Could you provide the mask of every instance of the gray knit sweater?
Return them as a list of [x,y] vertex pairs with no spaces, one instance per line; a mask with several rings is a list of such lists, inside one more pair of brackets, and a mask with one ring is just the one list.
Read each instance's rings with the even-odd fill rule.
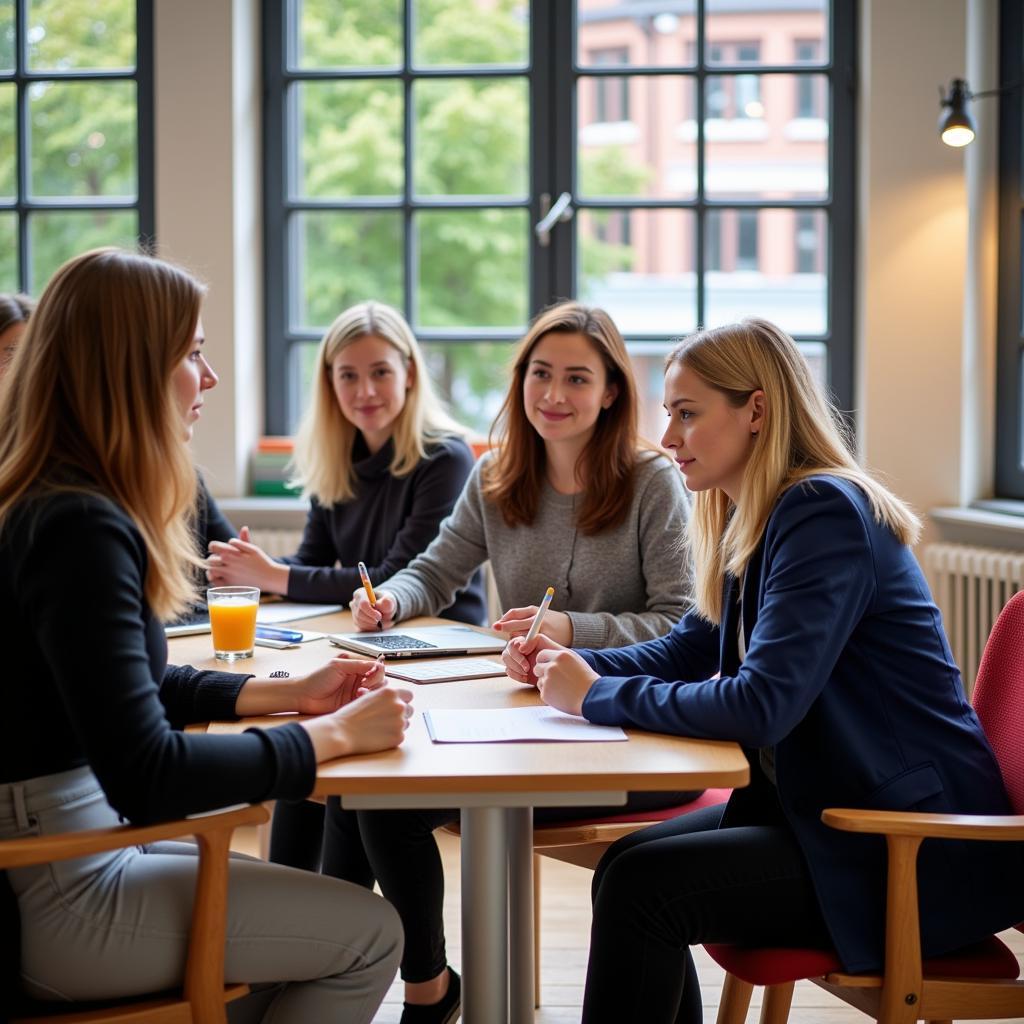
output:
[[490,559],[502,609],[538,604],[549,584],[555,588],[551,609],[569,613],[573,628],[573,646],[595,648],[625,645],[663,635],[685,614],[689,597],[689,575],[680,542],[690,506],[680,473],[667,458],[646,453],[640,457],[633,500],[625,521],[619,527],[586,537],[575,528],[575,496],[559,494],[546,482],[533,525],[509,528],[497,506],[481,495],[481,473],[489,455],[478,460],[451,515],[444,520],[434,541],[405,568],[377,587],[395,596],[398,607],[396,620],[434,614],[448,606],[482,563]]

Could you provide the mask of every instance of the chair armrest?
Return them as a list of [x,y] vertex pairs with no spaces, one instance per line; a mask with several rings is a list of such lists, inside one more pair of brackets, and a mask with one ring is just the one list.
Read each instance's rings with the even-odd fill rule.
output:
[[971,839],[1013,841],[1024,841],[1024,815],[977,815],[943,814],[874,810],[830,808],[823,811],[821,817],[823,822],[833,828],[852,832],[928,838]]
[[151,843],[184,836],[198,836],[226,830],[231,831],[241,825],[260,824],[268,820],[269,815],[263,805],[243,805],[196,815],[174,821],[144,826],[121,826],[39,837],[28,837],[0,841],[0,869],[14,868],[81,857],[110,850]]

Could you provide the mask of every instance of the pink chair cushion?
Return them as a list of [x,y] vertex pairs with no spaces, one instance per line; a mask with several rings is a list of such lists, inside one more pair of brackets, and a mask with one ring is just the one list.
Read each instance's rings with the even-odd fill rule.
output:
[[1024,591],[1013,596],[1000,614],[986,643],[973,693],[973,704],[998,761],[1014,813],[1024,814],[1024,677]]
[[542,831],[548,828],[597,824],[632,823],[655,823],[671,819],[695,810],[726,803],[732,793],[732,789],[708,789],[699,797],[689,803],[658,809],[603,816],[585,819],[573,819],[562,822],[547,822],[537,827],[534,831]]
[[[706,943],[705,948],[714,961],[731,974],[753,985],[770,985],[816,977],[833,972],[842,972],[843,968],[835,953],[830,950],[795,948],[748,948],[734,945]],[[986,978],[1012,980],[1018,977],[1020,969],[1016,956],[1001,940],[994,936],[941,957],[924,960],[923,972],[926,977]]]

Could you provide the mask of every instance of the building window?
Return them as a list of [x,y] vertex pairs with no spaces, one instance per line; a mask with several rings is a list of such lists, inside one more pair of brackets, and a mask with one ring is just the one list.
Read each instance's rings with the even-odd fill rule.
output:
[[149,0],[18,0],[0,6],[0,290],[39,293],[60,263],[81,252],[106,243],[132,247],[153,240],[152,13]]
[[[628,78],[596,78],[595,83],[595,118],[598,123],[629,121],[629,103]],[[629,64],[629,50],[624,48],[594,50],[590,59],[595,66],[624,65]]]
[[[626,335],[641,381],[660,381],[662,357],[671,339],[702,325],[720,324],[757,310],[796,336],[842,404],[852,405],[853,108],[848,93],[832,84],[853,77],[854,0],[808,0],[737,5],[701,0],[659,11],[601,0],[387,0],[363,5],[326,0],[264,0],[267,93],[265,185],[268,431],[291,431],[306,399],[314,345],[331,319],[347,305],[372,296],[403,308],[425,346],[432,370],[462,420],[485,434],[507,381],[507,348],[537,311],[558,298],[573,297],[606,308]],[[823,123],[787,132],[804,77],[818,78],[824,98]],[[562,193],[569,194],[574,215],[541,236],[533,229]],[[662,398],[653,390],[642,404],[654,417]],[[793,47],[797,39],[815,43],[817,57]],[[643,428],[656,438],[662,426],[652,418]],[[470,22],[480,31],[455,31]]]
[[[826,117],[826,102],[827,96],[824,80],[819,76],[801,76],[796,83],[796,102],[795,117],[800,118],[813,118],[820,119]],[[795,45],[795,59],[798,64],[819,64],[821,59],[821,42],[817,40],[798,40]]]
[[[1024,159],[1021,152],[1024,139],[1024,102],[1020,88],[1009,90],[1000,97],[999,114],[1000,171],[998,325],[996,399],[996,492],[999,497],[1024,500],[1024,304],[1024,265],[1021,254],[1024,237]],[[1018,0],[1002,0],[1000,12],[1000,65],[998,81],[1008,83],[1019,82],[1024,74],[1024,10]]]
[[[747,73],[728,76],[720,75],[708,79],[706,99],[708,117],[729,120],[759,118],[764,117],[764,106],[761,100],[761,77]],[[709,47],[709,64],[756,65],[760,60],[760,44],[756,42],[714,44]]]

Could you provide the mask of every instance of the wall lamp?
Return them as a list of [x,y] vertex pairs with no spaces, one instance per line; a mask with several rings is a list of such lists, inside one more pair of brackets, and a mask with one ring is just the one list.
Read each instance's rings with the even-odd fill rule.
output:
[[942,141],[949,146],[959,148],[966,146],[974,140],[976,132],[973,119],[970,113],[969,105],[972,100],[1003,94],[1020,89],[1022,82],[1017,82],[995,89],[976,92],[972,92],[964,79],[954,78],[951,83],[948,92],[944,92],[940,85],[940,102],[941,110],[938,123],[938,128]]

